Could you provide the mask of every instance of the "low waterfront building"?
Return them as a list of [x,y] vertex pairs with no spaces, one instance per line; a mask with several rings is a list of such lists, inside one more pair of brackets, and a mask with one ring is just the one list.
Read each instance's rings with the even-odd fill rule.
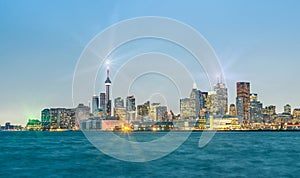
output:
[[210,120],[212,121],[209,122],[213,122],[213,128],[209,128],[212,130],[237,130],[241,129],[241,124],[239,123],[240,117],[236,116],[224,115],[226,116],[218,117],[217,116]]
[[25,128],[26,130],[35,131],[41,130],[41,121],[37,119],[29,119],[27,123]]
[[141,122],[143,121],[135,121],[131,123],[131,125],[133,129],[133,131],[168,131],[173,129],[174,127],[174,126],[173,122],[161,122],[147,121]]
[[102,128],[102,121],[104,121],[99,118],[94,118],[94,119],[83,121],[80,122],[80,128],[85,131],[88,130],[100,131]]
[[98,117],[103,118],[104,116],[104,109],[103,108],[99,108],[95,110],[93,114],[94,117]]

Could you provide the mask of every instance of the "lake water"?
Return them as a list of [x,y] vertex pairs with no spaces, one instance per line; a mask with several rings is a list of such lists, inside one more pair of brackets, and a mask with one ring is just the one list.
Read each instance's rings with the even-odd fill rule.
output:
[[[0,177],[143,177],[202,177],[206,176],[211,177],[300,177],[300,132],[218,132],[207,146],[203,148],[198,148],[198,143],[201,133],[197,132],[191,134],[188,140],[175,151],[168,155],[160,159],[148,162],[137,163],[121,161],[110,157],[102,153],[91,144],[81,132],[0,132]],[[156,137],[154,133],[131,133],[134,137],[138,138],[148,137],[146,138]]]

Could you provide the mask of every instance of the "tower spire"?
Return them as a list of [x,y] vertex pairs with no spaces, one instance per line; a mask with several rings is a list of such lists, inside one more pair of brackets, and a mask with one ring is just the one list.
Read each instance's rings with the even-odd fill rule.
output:
[[107,78],[109,78],[109,64],[107,64]]
[[109,76],[109,64],[107,61],[107,78],[105,82],[106,89],[105,104],[105,115],[107,116],[111,116],[111,105],[110,94],[110,90],[111,82]]

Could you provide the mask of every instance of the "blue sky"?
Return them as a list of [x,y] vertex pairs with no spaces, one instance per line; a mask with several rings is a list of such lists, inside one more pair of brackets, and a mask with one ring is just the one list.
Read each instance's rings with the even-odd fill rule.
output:
[[7,0],[2,0],[0,4],[0,78],[1,84],[0,101],[0,124],[10,121],[17,124],[25,124],[28,118],[33,117],[39,118],[41,109],[51,107],[72,107],[72,78],[77,61],[84,48],[93,37],[110,25],[125,19],[142,16],[161,16],[173,18],[192,26],[204,36],[216,51],[222,65],[229,91],[229,103],[235,102],[235,81],[250,81],[252,92],[258,93],[261,101],[266,105],[275,104],[281,113],[283,104],[289,103],[294,107],[300,107],[300,97],[299,93],[300,85],[298,77],[300,73],[298,69],[300,65],[300,14],[299,10],[300,6],[299,1],[259,0],[247,1],[243,0],[177,1],[172,0],[160,1],[70,1]]

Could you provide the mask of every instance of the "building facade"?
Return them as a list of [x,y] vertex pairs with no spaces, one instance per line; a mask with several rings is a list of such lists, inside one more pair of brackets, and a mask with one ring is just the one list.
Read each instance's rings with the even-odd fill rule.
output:
[[284,107],[284,113],[286,113],[291,114],[291,106],[288,104],[287,103]]
[[250,122],[263,122],[263,117],[262,110],[263,104],[259,101],[258,100],[258,95],[254,93],[253,93],[251,94],[250,95],[249,112],[249,116]]
[[187,98],[180,99],[180,115],[181,119],[193,118],[194,119],[198,118],[200,114],[202,107],[206,105],[207,99],[206,101],[204,96],[203,96],[201,91],[197,89],[196,85],[194,83],[194,86],[190,94],[190,96],[191,97]]
[[104,111],[105,105],[105,93],[100,93],[100,100],[99,107],[103,109]]
[[135,98],[132,94],[132,96],[127,96],[126,99],[126,105],[127,119],[129,122],[134,121],[136,118],[136,107],[135,102]]
[[[236,104],[237,108],[237,112],[238,116],[242,117],[244,120],[248,120],[249,118],[249,112],[250,94],[250,83],[248,82],[237,82],[236,86],[237,90],[237,102]],[[243,110],[243,112],[242,112],[238,110],[242,108]]]
[[160,107],[160,103],[151,103],[149,117],[150,115],[150,119],[153,121],[158,121],[156,116],[158,115],[155,113],[157,113],[157,109],[156,109],[159,105]]
[[229,115],[232,116],[236,116],[237,115],[236,108],[235,104],[230,104],[229,111]]
[[166,120],[168,116],[167,106],[159,106],[157,107],[156,108],[156,121],[166,121]]
[[117,108],[124,108],[124,99],[120,97],[118,97],[114,99],[114,107]]
[[145,117],[149,116],[150,112],[150,101],[145,102],[144,104],[140,105],[137,106],[137,115],[141,117]]
[[228,96],[227,89],[224,83],[218,82],[214,87],[215,95],[216,93],[216,98],[214,98],[218,101],[215,104],[215,106],[213,105],[216,111],[215,110],[216,115],[225,115],[228,111]]
[[97,110],[99,107],[99,96],[95,95],[92,97],[92,108],[91,113],[94,113],[96,110],[97,112]]
[[[42,110],[41,117],[41,126],[42,130],[51,130],[62,129],[77,130],[78,128],[78,123],[76,117],[76,113],[75,109],[57,108],[49,108],[51,109],[46,109]],[[90,108],[88,108],[88,113],[90,110]]]

